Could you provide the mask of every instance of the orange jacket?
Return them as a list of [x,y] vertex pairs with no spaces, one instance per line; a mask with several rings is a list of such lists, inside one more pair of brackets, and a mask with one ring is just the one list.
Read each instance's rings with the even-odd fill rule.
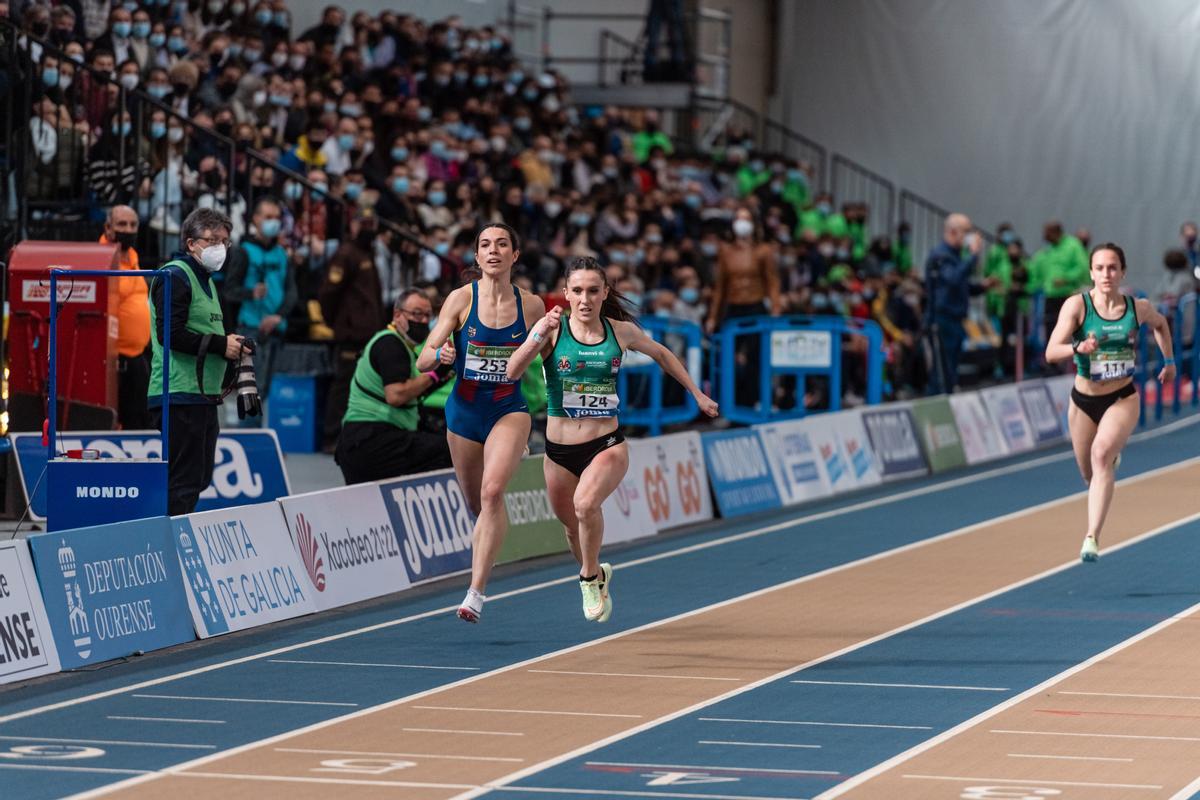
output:
[[[116,279],[119,297],[118,316],[118,351],[121,356],[132,357],[141,355],[149,343],[150,331],[150,321],[148,297],[148,284],[144,278],[137,276]],[[136,249],[132,248],[121,252],[120,270],[139,270],[139,260]],[[111,244],[103,234],[100,238],[101,243]]]

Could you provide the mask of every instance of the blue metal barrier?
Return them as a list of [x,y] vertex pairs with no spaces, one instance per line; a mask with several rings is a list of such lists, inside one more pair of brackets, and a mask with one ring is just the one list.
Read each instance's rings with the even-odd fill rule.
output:
[[[620,420],[624,424],[647,427],[651,436],[661,435],[663,426],[686,423],[698,417],[699,409],[695,399],[685,389],[681,403],[669,405],[663,403],[665,375],[656,362],[639,354],[627,355],[618,374],[618,394],[621,403]],[[681,338],[686,351],[684,362],[695,383],[700,384],[700,374],[702,331],[699,325],[682,319],[648,316],[637,320],[642,328],[656,341],[673,350],[668,340],[673,337]],[[637,392],[636,398],[630,387],[630,378],[639,376],[645,380],[644,392]]]
[[[1185,379],[1191,386],[1191,406],[1196,407],[1200,402],[1197,391],[1200,380],[1200,322],[1200,298],[1194,293],[1188,293],[1180,298],[1172,312],[1164,303],[1157,308],[1171,323],[1171,332],[1173,351],[1176,363],[1176,376],[1172,385],[1171,411],[1177,415],[1182,411],[1182,390]],[[1158,349],[1148,325],[1144,323],[1138,329],[1137,353],[1138,363],[1134,378],[1139,390],[1140,415],[1138,425],[1144,425],[1146,420],[1146,405],[1145,396],[1147,385],[1157,381],[1157,377],[1162,368],[1162,354]],[[1161,420],[1165,401],[1164,387],[1155,385],[1154,420]],[[1189,309],[1191,313],[1191,344],[1186,346],[1183,334]],[[1137,297],[1144,297],[1144,293],[1138,293]]]
[[[873,404],[881,403],[884,361],[882,328],[874,321],[836,316],[787,315],[778,317],[761,316],[729,320],[715,337],[714,380],[718,388],[722,416],[740,424],[755,424],[801,417],[807,414],[803,401],[805,379],[809,376],[826,376],[829,380],[830,411],[841,409],[843,336],[864,336],[868,342],[866,372],[867,382],[866,403]],[[756,335],[759,340],[759,356],[757,368],[760,401],[754,406],[738,406],[736,400],[738,339]],[[798,382],[796,407],[786,410],[772,408],[774,378],[786,375],[795,376]],[[755,365],[747,364],[744,368],[754,375]]]

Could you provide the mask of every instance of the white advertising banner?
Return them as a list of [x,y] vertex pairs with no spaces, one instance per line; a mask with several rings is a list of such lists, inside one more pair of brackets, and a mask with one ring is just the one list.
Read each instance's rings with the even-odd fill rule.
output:
[[976,392],[950,395],[949,401],[962,442],[964,451],[968,464],[974,464],[1002,457],[1008,453],[1008,446],[984,404],[982,397]]
[[298,554],[318,611],[366,600],[407,588],[410,583],[400,547],[380,491],[375,484],[363,484],[278,499],[293,544]]
[[21,680],[60,671],[60,665],[53,634],[50,627],[27,544],[23,538],[0,543],[0,684]]
[[290,538],[278,503],[274,502],[237,507],[172,518],[171,522],[187,589],[187,596],[197,634],[202,638],[315,612],[317,608],[311,583]]
[[653,524],[657,531],[712,519],[713,510],[705,462],[699,434],[690,432],[640,440],[631,440],[629,475],[641,483]]
[[1074,386],[1075,375],[1071,373],[1046,378],[1044,382],[1054,405],[1063,431],[1069,434],[1068,417],[1068,410],[1071,392]]
[[632,446],[631,449],[631,465],[624,478],[615,491],[601,504],[605,523],[604,530],[604,543],[622,542],[653,535],[658,531],[651,515],[642,476],[634,471],[632,464]]
[[827,474],[821,463],[821,456],[804,419],[755,426],[765,452],[782,504],[792,505],[829,495],[832,491]]
[[1066,427],[1060,421],[1058,412],[1050,395],[1048,384],[1041,380],[1021,382],[1017,386],[1019,395],[1037,445],[1041,445],[1055,442],[1066,436]]
[[817,452],[825,483],[834,494],[852,490],[859,486],[854,469],[844,448],[835,426],[828,422],[832,415],[823,414],[806,417],[802,422]]
[[1021,452],[1033,449],[1035,442],[1034,432],[1025,413],[1017,387],[1013,385],[1001,385],[982,390],[981,394],[985,405],[1004,439],[1011,453]]
[[853,409],[828,414],[813,418],[813,424],[831,426],[835,432],[857,486],[864,487],[879,484],[882,480],[879,457],[872,449],[863,420],[862,409]]

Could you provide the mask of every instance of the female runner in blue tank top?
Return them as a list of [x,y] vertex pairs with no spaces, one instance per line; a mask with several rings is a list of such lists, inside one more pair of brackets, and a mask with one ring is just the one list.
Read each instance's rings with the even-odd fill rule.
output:
[[1077,465],[1088,488],[1088,525],[1081,552],[1083,562],[1095,562],[1099,556],[1098,539],[1112,500],[1116,466],[1122,450],[1139,417],[1139,403],[1133,383],[1138,325],[1148,324],[1163,355],[1163,367],[1158,376],[1161,385],[1174,381],[1176,369],[1168,323],[1148,300],[1128,298],[1119,291],[1126,271],[1125,252],[1114,243],[1096,245],[1090,255],[1090,272],[1094,287],[1089,291],[1067,298],[1047,345],[1045,356],[1049,363],[1075,358],[1076,378],[1067,415]]
[[513,266],[519,257],[519,240],[514,230],[505,224],[490,224],[478,231],[474,253],[482,277],[451,292],[441,309],[437,323],[416,363],[420,371],[432,369],[438,362],[455,366],[457,381],[445,407],[447,438],[457,478],[477,519],[473,532],[472,581],[457,615],[468,622],[477,622],[481,616],[487,582],[508,527],[503,495],[528,445],[532,421],[518,381],[507,377],[508,361],[527,337],[527,324],[537,323],[545,314],[544,302],[535,295],[523,292],[511,282]]
[[518,380],[540,351],[543,357],[548,397],[547,441],[544,468],[550,502],[565,531],[571,551],[579,563],[584,617],[590,621],[606,622],[613,607],[609,587],[612,565],[599,563],[604,524],[601,505],[621,483],[628,467],[628,448],[618,428],[619,400],[614,389],[624,351],[631,349],[649,356],[693,395],[701,411],[709,417],[718,416],[718,404],[701,392],[676,356],[645,333],[623,306],[621,296],[608,285],[605,270],[594,258],[575,258],[568,267],[565,294],[570,306],[569,317],[562,319],[562,307],[556,307],[531,328],[530,337],[508,362],[508,378]]

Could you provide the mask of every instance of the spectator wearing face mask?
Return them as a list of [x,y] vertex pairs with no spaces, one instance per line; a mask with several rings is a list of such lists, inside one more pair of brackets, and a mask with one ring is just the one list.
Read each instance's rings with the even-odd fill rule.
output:
[[1002,320],[1005,316],[1007,302],[1012,282],[1011,261],[1008,254],[1008,247],[1016,238],[1016,234],[1011,224],[1006,222],[997,227],[995,242],[987,249],[983,272],[983,278],[996,278],[997,284],[986,292],[987,314],[997,320]]
[[199,69],[194,62],[188,59],[183,59],[173,64],[168,71],[168,80],[172,88],[170,99],[172,110],[185,117],[192,116],[196,109],[196,104],[192,95],[199,82]]
[[128,112],[112,113],[105,124],[99,140],[89,152],[89,158],[86,170],[87,182],[103,205],[131,202],[134,195],[136,176],[150,174],[150,165],[147,159],[139,157],[139,139],[133,135],[132,118]]
[[1158,304],[1167,308],[1167,321],[1173,321],[1174,312],[1180,298],[1196,289],[1196,279],[1185,251],[1178,249],[1170,249],[1163,256],[1164,271],[1156,287],[1155,298]]
[[428,185],[424,201],[418,205],[417,210],[420,217],[423,229],[429,231],[436,227],[449,228],[453,226],[455,222],[453,212],[447,207],[448,197],[445,181],[433,180]]
[[350,223],[349,238],[341,243],[330,259],[318,296],[323,318],[332,329],[335,346],[334,359],[334,377],[327,397],[324,436],[324,449],[332,453],[340,430],[358,357],[367,343],[386,322],[382,301],[381,284],[374,260],[373,243],[378,230],[376,217],[373,212],[363,210]]
[[[147,281],[140,277],[117,278],[118,306],[118,421],[124,430],[145,430],[150,424],[147,408],[147,392],[150,376],[150,363],[148,355],[150,328]],[[136,270],[140,268],[136,245],[139,223],[138,216],[134,209],[125,205],[116,205],[109,210],[100,243],[119,245],[119,270]]]
[[[238,334],[257,341],[254,364],[260,396],[266,398],[269,394],[276,359],[287,330],[288,318],[297,302],[295,275],[286,252],[280,243],[281,223],[281,208],[278,201],[271,197],[262,197],[257,202],[253,213],[251,230],[230,253],[226,270],[223,298],[229,319],[235,319]],[[261,418],[246,418],[241,424],[250,426],[261,426]]]
[[296,172],[306,172],[313,169],[324,170],[327,162],[327,156],[324,150],[324,146],[329,135],[328,131],[320,121],[310,121],[304,134],[299,137],[295,146],[286,151],[280,158],[280,166]]
[[645,111],[643,127],[635,133],[632,138],[634,157],[637,163],[641,164],[646,162],[655,148],[659,149],[664,157],[674,154],[674,148],[670,138],[659,128],[659,116],[657,111],[652,109]]
[[116,62],[121,63],[133,57],[132,20],[132,14],[122,6],[115,6],[110,13],[108,30],[93,43],[93,48],[102,49],[113,53]]

